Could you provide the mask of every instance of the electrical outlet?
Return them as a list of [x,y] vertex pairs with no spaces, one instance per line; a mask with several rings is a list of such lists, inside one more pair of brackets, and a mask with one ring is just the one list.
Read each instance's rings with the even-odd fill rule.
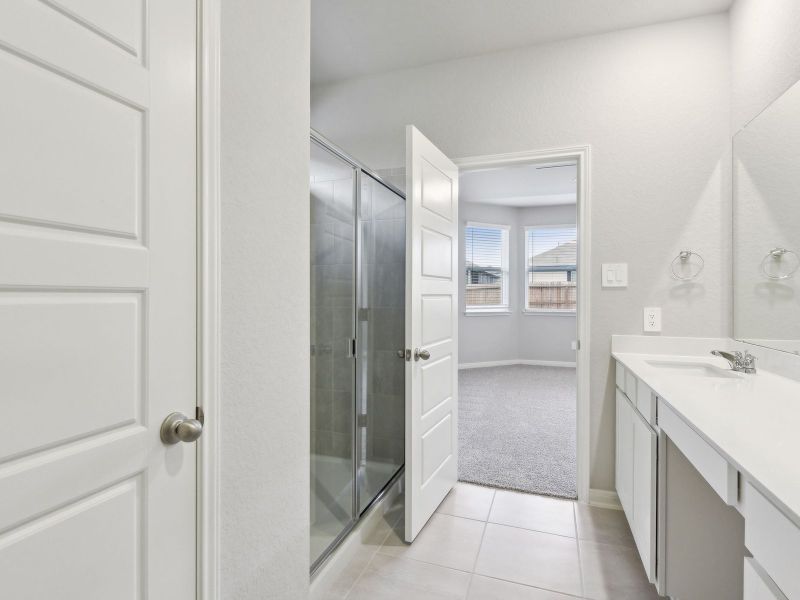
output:
[[645,307],[643,310],[643,328],[644,332],[660,332],[662,328],[661,321],[661,307]]

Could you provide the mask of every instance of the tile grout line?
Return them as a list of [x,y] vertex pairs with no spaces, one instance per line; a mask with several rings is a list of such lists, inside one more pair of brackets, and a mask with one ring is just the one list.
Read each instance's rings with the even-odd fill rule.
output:
[[468,599],[475,573],[475,569],[482,546],[488,522],[494,502],[496,496],[497,490],[495,489],[492,494],[492,498],[490,504],[482,530],[481,537],[471,571],[465,595],[465,600]]
[[488,526],[491,513],[497,493],[495,488],[486,517],[483,528],[475,559],[473,562],[470,578],[467,589],[467,599],[475,573],[476,566],[481,552],[486,530]]
[[[490,521],[494,505],[497,500],[497,488],[493,494],[485,517],[481,519],[460,516],[442,512],[438,514],[451,518],[483,523],[482,531],[476,555],[471,570],[452,567],[422,559],[402,555],[386,554],[380,551],[387,548],[386,543],[396,526],[402,519],[402,515],[395,519],[395,525],[389,528],[376,550],[372,552],[368,561],[347,591],[343,598],[352,598],[354,588],[362,581],[379,554],[388,558],[415,563],[424,564],[434,567],[467,574],[468,579],[464,597],[468,598],[471,591],[475,576],[481,576],[515,585],[562,594],[566,598],[586,598],[586,586],[585,575],[582,562],[582,542],[626,550],[632,549],[627,544],[603,542],[590,539],[581,539],[578,534],[577,529],[579,506],[577,502],[572,502],[572,512],[574,536],[569,536]],[[578,560],[580,592],[581,596],[574,595],[570,592],[546,588],[496,576],[478,574],[476,570],[489,524],[563,538],[570,538],[574,540]]]
[[581,591],[581,596],[585,597],[586,589],[584,578],[582,561],[581,556],[581,550],[578,536],[577,527],[577,502],[573,506],[573,516],[575,528],[575,537],[576,549],[578,558],[579,576]]
[[[376,545],[376,549],[371,553],[363,568],[359,572],[348,587],[343,597],[343,600],[347,600],[351,593],[373,562],[374,558],[378,555],[380,549],[389,537],[403,516],[399,515],[389,527],[387,532],[383,537],[380,543]],[[385,515],[388,510],[383,514]]]
[[592,600],[581,596],[577,596],[571,593],[549,588],[542,587],[530,584],[490,575],[476,574],[479,576],[501,582],[508,583],[518,586],[528,588],[539,591],[543,591],[552,593],[576,600]]

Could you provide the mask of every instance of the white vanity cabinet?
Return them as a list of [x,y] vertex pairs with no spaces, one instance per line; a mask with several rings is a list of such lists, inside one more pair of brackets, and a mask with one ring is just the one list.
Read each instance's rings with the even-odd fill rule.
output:
[[[745,485],[745,499],[743,512],[745,519],[745,545],[753,556],[750,567],[755,571],[749,575],[751,585],[746,587],[745,600],[752,600],[760,598],[779,598],[800,599],[800,528],[792,522],[763,494],[748,481]],[[755,592],[748,594],[750,589],[762,589],[776,589],[773,596],[766,595],[764,591]],[[759,575],[762,582],[759,587],[755,575]]]
[[[616,366],[616,489],[649,580],[655,583],[656,571],[656,523],[657,435],[652,425],[655,419],[655,400],[650,389],[617,361]],[[645,408],[646,416],[638,407],[640,401]]]
[[786,596],[782,593],[775,583],[757,562],[754,558],[745,558],[744,562],[743,583],[743,600],[787,600]]
[[623,509],[630,522],[632,518],[633,504],[632,500],[633,492],[633,459],[634,455],[633,444],[634,440],[633,433],[633,409],[623,392],[617,388],[616,393],[616,461],[615,465],[616,481],[616,490]]
[[708,358],[708,348],[724,347],[725,340],[700,340],[694,345],[673,339],[654,341],[633,336],[615,336],[612,341],[616,388],[616,489],[647,575],[662,596],[684,600],[800,600],[800,466],[800,436],[796,433],[800,415],[800,384],[794,372],[792,378],[760,367],[757,373],[734,373]]

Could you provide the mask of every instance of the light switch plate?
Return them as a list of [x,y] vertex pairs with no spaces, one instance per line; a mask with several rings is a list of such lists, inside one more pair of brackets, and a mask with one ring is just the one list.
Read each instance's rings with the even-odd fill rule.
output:
[[660,332],[662,328],[661,317],[661,307],[645,307],[643,310],[643,332]]
[[627,263],[604,263],[601,265],[602,287],[607,288],[612,288],[627,287],[628,283],[628,267]]

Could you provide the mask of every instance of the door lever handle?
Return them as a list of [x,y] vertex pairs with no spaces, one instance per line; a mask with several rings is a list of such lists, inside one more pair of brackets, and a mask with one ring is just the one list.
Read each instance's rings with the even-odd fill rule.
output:
[[431,355],[429,351],[424,349],[416,348],[414,354],[415,361],[419,361],[420,359],[425,360],[429,360]]

